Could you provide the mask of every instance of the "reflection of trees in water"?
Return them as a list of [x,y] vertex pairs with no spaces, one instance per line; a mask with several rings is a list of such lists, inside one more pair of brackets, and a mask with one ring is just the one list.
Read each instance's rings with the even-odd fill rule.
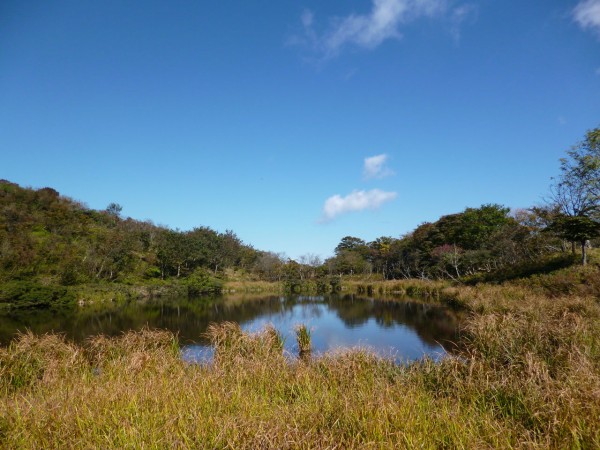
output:
[[282,302],[280,297],[276,296],[249,299],[237,298],[230,299],[226,297],[187,299],[171,299],[130,303],[99,312],[80,310],[67,320],[77,324],[68,331],[68,323],[59,324],[54,328],[67,331],[68,336],[76,340],[84,340],[87,336],[96,334],[119,335],[123,330],[140,329],[145,326],[170,330],[178,334],[181,343],[197,342],[202,343],[208,343],[203,334],[211,322],[235,321],[242,324],[268,314],[283,314],[294,306],[289,302]]
[[392,301],[378,300],[356,297],[352,295],[347,295],[342,297],[331,297],[329,304],[331,309],[335,311],[338,317],[349,327],[356,327],[367,322],[370,318],[374,318],[378,325],[385,328],[390,328],[396,326],[406,326],[415,331],[424,342],[430,345],[441,344],[447,350],[451,350],[458,339],[458,317],[451,311],[443,306],[412,301],[404,301],[396,300]]
[[342,297],[335,296],[329,297],[329,307],[344,323],[348,328],[354,328],[364,324],[372,317],[372,301],[368,299],[361,299],[357,298],[353,295],[346,295]]
[[431,345],[439,343],[449,350],[448,342],[457,342],[457,317],[448,310],[440,306],[407,301],[381,301],[346,295],[347,296],[315,297],[298,296],[294,297],[269,296],[265,297],[230,297],[187,299],[174,299],[126,303],[122,305],[99,305],[99,308],[73,308],[54,311],[23,311],[0,317],[0,342],[7,343],[18,330],[30,329],[36,333],[44,333],[52,331],[63,332],[70,338],[79,341],[96,334],[117,335],[125,330],[139,329],[145,326],[167,329],[177,333],[182,343],[207,343],[202,334],[211,322],[236,321],[242,325],[265,316],[292,316],[295,306],[304,306],[307,318],[322,317],[326,307],[351,329],[364,324],[372,317],[380,327],[407,326],[416,332],[423,341]]
[[73,315],[73,309],[65,308],[58,310],[30,310],[13,312],[0,316],[0,344],[4,345],[9,343],[11,339],[15,336],[17,332],[25,332],[27,329],[40,334],[56,331],[64,332],[69,335],[64,326],[68,324]]

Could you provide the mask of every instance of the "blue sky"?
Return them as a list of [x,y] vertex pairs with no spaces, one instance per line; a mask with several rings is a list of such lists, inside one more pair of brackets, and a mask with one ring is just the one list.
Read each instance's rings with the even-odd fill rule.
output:
[[551,0],[480,0],[230,1],[30,1],[3,0],[0,6],[0,177],[34,188],[49,186],[98,210],[115,201],[123,206],[123,215],[185,230],[201,225],[224,231],[229,228],[258,249],[285,252],[292,258],[309,252],[328,257],[341,238],[349,234],[369,241],[380,236],[400,236],[424,221],[486,203],[500,203],[515,209],[540,203],[565,151],[600,123],[600,0],[565,1]]

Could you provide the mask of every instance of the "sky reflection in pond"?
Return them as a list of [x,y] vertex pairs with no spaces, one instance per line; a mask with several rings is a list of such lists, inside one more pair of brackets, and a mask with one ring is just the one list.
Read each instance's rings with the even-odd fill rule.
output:
[[229,296],[193,299],[169,299],[128,303],[123,305],[103,305],[54,311],[18,311],[0,316],[0,341],[5,344],[20,330],[31,329],[34,333],[59,332],[76,341],[82,341],[89,336],[100,334],[114,336],[128,330],[137,330],[145,326],[170,330],[178,334],[184,359],[192,361],[208,360],[212,354],[204,334],[210,322],[237,321],[245,331],[258,331],[268,324],[272,324],[285,338],[285,350],[292,354],[297,354],[294,327],[303,323],[311,330],[313,351],[317,353],[359,346],[368,348],[384,356],[393,356],[399,361],[415,360],[425,356],[438,359],[452,350],[456,341],[459,318],[454,312],[439,305],[428,304],[408,299],[382,300],[365,298],[352,295],[308,296],[272,296]]

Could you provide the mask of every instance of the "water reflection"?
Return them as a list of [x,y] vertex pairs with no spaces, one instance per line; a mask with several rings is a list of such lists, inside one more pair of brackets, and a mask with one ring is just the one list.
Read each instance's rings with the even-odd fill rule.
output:
[[455,313],[443,307],[410,300],[377,300],[351,295],[339,296],[263,296],[259,297],[235,296],[193,299],[175,299],[127,303],[123,305],[100,305],[95,309],[91,307],[38,311],[18,311],[0,317],[0,340],[4,345],[20,330],[31,329],[34,333],[61,332],[76,341],[82,341],[89,336],[98,334],[115,335],[127,330],[136,330],[145,326],[168,329],[178,334],[185,359],[201,359],[211,355],[203,334],[211,322],[236,321],[247,331],[257,331],[270,322],[284,335],[286,351],[295,352],[294,326],[302,322],[312,330],[312,344],[316,353],[343,347],[365,346],[386,355],[393,354],[400,360],[413,360],[427,355],[437,359],[452,350],[457,338],[458,318]]

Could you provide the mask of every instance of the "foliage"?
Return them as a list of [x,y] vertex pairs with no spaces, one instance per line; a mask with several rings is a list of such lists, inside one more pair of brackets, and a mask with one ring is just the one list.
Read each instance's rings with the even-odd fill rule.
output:
[[72,301],[65,286],[76,286],[93,283],[129,283],[145,284],[159,278],[163,280],[185,280],[191,294],[196,295],[202,292],[216,292],[221,288],[218,279],[227,268],[244,268],[253,264],[259,253],[251,247],[246,245],[230,230],[220,233],[206,227],[199,227],[189,231],[172,230],[146,222],[120,217],[122,207],[116,203],[111,203],[104,212],[92,210],[50,188],[30,189],[2,180],[0,184],[0,287],[8,293],[17,285],[23,288],[13,294],[3,294],[3,301],[20,305],[45,306],[61,301]]
[[342,238],[338,245],[335,249],[336,256],[344,252],[349,251],[354,252],[358,251],[363,253],[367,251],[367,246],[365,241],[359,238],[350,236],[345,236],[347,237]]
[[75,296],[64,287],[60,286],[46,286],[30,281],[14,280],[0,285],[0,303],[9,303],[18,308],[47,307],[55,305],[72,303]]
[[[39,297],[40,306],[58,301],[64,288],[96,283],[153,284],[158,280],[180,282],[193,295],[220,291],[225,274],[235,270],[245,273],[248,281],[280,282],[287,291],[309,290],[320,292],[338,289],[341,276],[381,277],[385,279],[449,279],[466,282],[507,280],[543,267],[551,256],[566,251],[566,241],[579,241],[584,265],[587,259],[587,242],[600,234],[600,128],[588,132],[582,142],[569,151],[561,161],[561,174],[552,187],[553,203],[547,206],[511,212],[505,205],[489,204],[440,217],[437,221],[424,223],[400,238],[382,236],[369,243],[355,236],[345,236],[335,248],[335,255],[322,263],[318,255],[307,253],[294,261],[283,254],[259,251],[244,243],[230,230],[221,233],[202,226],[186,231],[174,230],[152,224],[121,217],[122,207],[113,202],[103,211],[92,210],[48,187],[36,190],[22,187],[0,179],[0,284],[13,281],[29,281],[41,287],[25,291]],[[35,304],[29,293],[6,297],[8,303]]]
[[413,232],[400,238],[382,237],[363,245],[358,238],[346,237],[336,249],[336,256],[326,261],[325,265],[331,274],[346,275],[360,274],[371,276],[378,273],[386,279],[409,278],[431,279],[438,278],[462,279],[480,274],[493,274],[514,266],[532,264],[546,254],[560,249],[560,241],[553,235],[540,233],[543,228],[534,211],[518,211],[511,216],[508,208],[493,203],[476,208],[467,208],[462,212],[441,217],[437,222],[420,224]]
[[584,242],[600,235],[600,222],[595,221],[586,216],[575,216],[557,215],[552,223],[547,229],[557,234],[561,237],[569,241]]
[[122,206],[118,204],[113,202],[108,205],[106,209],[106,212],[110,215],[117,217],[119,217],[122,211]]
[[555,215],[549,230],[556,232],[559,236],[572,242],[580,242],[582,252],[582,264],[586,266],[586,241],[600,235],[600,127],[587,132],[585,139],[580,143],[567,152],[567,158],[561,158],[560,176],[551,189],[552,206],[560,212]]
[[188,295],[192,297],[207,294],[211,294],[220,293],[223,285],[222,281],[214,277],[204,269],[197,269],[185,279],[185,284],[188,288]]
[[552,200],[560,209],[563,214],[569,216],[581,216],[598,218],[600,211],[600,127],[587,132],[584,140],[567,152],[567,157],[560,160],[561,164],[560,168],[561,174],[552,187]]
[[[459,213],[446,215],[432,223],[423,223],[410,233],[400,238],[381,237],[369,243],[352,236],[345,236],[335,249],[335,256],[324,262],[329,274],[351,276],[358,274],[365,276],[380,275],[385,279],[416,278],[425,280],[445,278],[459,281],[494,280],[499,281],[533,273],[538,268],[544,270],[550,257],[566,250],[565,241],[576,241],[581,245],[582,263],[586,263],[587,242],[600,235],[600,127],[587,132],[584,140],[568,152],[566,158],[561,159],[561,175],[552,187],[552,203],[548,206],[510,212],[509,208],[496,204],[485,204],[477,208],[467,208]],[[569,260],[562,255],[553,260],[563,262]]]

